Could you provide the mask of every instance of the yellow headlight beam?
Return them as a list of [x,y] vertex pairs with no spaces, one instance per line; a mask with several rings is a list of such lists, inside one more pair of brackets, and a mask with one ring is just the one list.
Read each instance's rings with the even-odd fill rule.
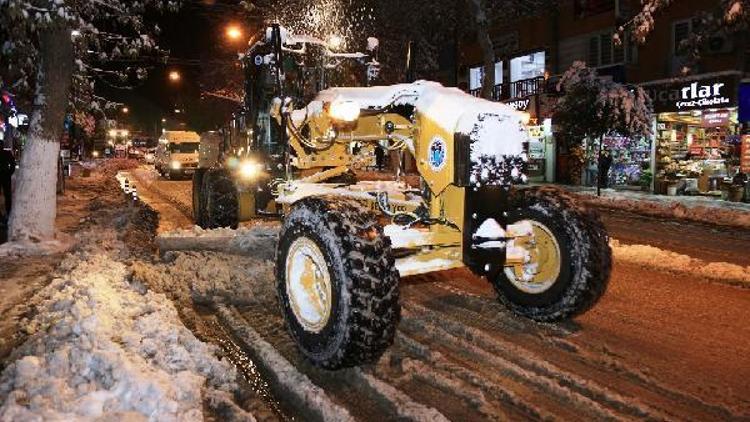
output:
[[239,170],[239,174],[244,178],[250,179],[255,177],[259,175],[261,171],[261,165],[251,161],[245,161],[240,164]]

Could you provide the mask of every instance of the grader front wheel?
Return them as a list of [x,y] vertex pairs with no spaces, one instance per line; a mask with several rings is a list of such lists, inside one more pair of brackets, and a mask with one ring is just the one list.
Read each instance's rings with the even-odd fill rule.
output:
[[532,235],[516,239],[508,255],[521,254],[508,261],[505,268],[491,281],[497,291],[500,301],[517,314],[539,321],[555,321],[581,314],[593,306],[604,293],[609,280],[611,268],[611,252],[606,231],[596,213],[578,205],[570,195],[554,188],[532,188],[519,191],[513,199],[508,223],[516,227],[524,227]]
[[310,197],[295,203],[286,217],[281,231],[276,263],[277,287],[281,309],[289,331],[301,351],[313,364],[329,369],[355,366],[376,361],[392,343],[400,313],[398,301],[398,276],[391,253],[390,242],[373,214],[357,201],[338,198]]

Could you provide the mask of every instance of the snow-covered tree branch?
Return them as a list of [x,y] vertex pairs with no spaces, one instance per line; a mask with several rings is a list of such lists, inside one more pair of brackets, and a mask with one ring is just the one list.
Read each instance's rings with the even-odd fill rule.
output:
[[154,39],[160,28],[143,21],[149,12],[162,12],[177,9],[181,3],[177,0],[143,0],[139,1],[115,0],[0,0],[0,65],[4,81],[11,81],[18,89],[18,94],[33,106],[29,140],[24,151],[16,182],[15,199],[9,222],[9,238],[16,241],[41,241],[54,237],[54,221],[56,213],[55,186],[57,160],[63,123],[66,113],[71,112],[79,121],[87,123],[86,113],[102,110],[102,105],[94,95],[93,77],[112,77],[121,83],[145,78],[145,69],[134,65],[123,68],[107,62],[121,57],[135,58],[144,53],[154,53],[157,48]]

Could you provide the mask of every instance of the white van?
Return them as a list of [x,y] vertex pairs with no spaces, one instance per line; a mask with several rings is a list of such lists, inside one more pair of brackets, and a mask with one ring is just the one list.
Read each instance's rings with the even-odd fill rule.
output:
[[162,175],[171,179],[179,177],[190,176],[194,173],[198,165],[198,154],[200,142],[200,137],[196,132],[184,131],[165,131],[159,140],[155,155],[154,165],[157,171]]

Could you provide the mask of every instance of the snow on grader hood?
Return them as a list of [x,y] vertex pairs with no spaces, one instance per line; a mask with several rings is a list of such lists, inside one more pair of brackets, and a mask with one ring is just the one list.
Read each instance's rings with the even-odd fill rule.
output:
[[[414,83],[362,88],[332,88],[320,92],[311,106],[321,109],[322,103],[351,102],[358,104],[363,111],[375,111],[402,106],[413,107],[415,117],[421,130],[415,138],[416,145],[408,145],[417,160],[421,173],[431,176],[446,170],[453,173],[443,186],[432,186],[438,193],[450,182],[459,186],[502,185],[525,182],[527,177],[523,174],[524,163],[528,160],[523,146],[528,140],[527,124],[529,116],[504,104],[473,97],[458,89],[445,87],[435,82],[419,81]],[[445,168],[445,163],[455,162],[454,168]],[[456,154],[451,159],[448,154]]]

